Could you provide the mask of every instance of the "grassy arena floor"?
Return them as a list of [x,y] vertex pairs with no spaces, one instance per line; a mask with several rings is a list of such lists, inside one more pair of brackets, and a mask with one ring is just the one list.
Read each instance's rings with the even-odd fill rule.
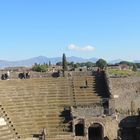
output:
[[140,77],[140,72],[139,71],[133,72],[135,71],[126,70],[122,70],[112,69],[108,69],[108,71],[109,75],[114,76],[135,76]]

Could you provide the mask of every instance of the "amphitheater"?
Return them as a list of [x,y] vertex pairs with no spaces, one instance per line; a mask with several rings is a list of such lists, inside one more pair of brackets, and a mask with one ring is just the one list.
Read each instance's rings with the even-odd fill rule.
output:
[[25,140],[104,140],[115,140],[119,137],[117,131],[119,122],[115,113],[114,100],[109,87],[108,80],[106,75],[103,71],[102,73],[90,73],[85,74],[81,73],[70,77],[60,77],[56,78],[50,77],[42,77],[38,78],[34,77],[24,80],[19,79],[1,80],[0,83],[0,140],[18,140],[16,139]]

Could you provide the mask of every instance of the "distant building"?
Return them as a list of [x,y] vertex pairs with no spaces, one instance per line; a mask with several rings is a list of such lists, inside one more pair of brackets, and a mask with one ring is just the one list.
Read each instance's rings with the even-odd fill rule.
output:
[[116,69],[120,70],[120,66],[117,64],[113,64],[115,65],[109,65],[108,68],[115,69]]
[[132,70],[133,66],[130,66],[126,64],[121,64],[119,66],[121,71],[122,70]]
[[120,70],[132,70],[133,66],[130,66],[126,64],[117,64],[113,65],[109,65],[108,68]]
[[62,70],[62,66],[54,65],[52,65],[48,67],[48,72],[58,72],[58,70]]

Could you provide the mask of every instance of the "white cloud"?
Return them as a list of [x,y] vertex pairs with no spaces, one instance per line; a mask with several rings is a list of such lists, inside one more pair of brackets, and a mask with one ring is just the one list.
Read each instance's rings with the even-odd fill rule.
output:
[[68,47],[69,50],[79,50],[79,47],[73,44],[70,44]]
[[68,47],[69,50],[77,51],[90,52],[95,50],[95,47],[94,47],[90,45],[84,46],[85,47],[80,47],[74,44],[70,44]]

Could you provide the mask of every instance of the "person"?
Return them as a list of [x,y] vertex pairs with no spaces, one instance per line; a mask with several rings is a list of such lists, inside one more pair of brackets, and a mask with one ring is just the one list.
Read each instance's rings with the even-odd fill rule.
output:
[[85,88],[88,88],[88,82],[86,78],[85,83]]
[[10,79],[10,72],[8,70],[6,74],[7,74],[7,79]]
[[30,77],[30,75],[28,71],[26,74],[26,78],[29,79]]
[[9,80],[8,77],[7,73],[4,74],[5,80]]
[[41,140],[47,140],[45,139],[46,137],[46,129],[44,128],[41,133]]
[[86,84],[86,88],[88,85],[87,80],[85,82]]
[[23,75],[23,79],[26,79],[26,72],[24,70]]
[[5,80],[5,75],[3,74],[2,73],[1,80]]
[[21,79],[25,79],[26,75],[23,74],[25,73],[19,73],[18,77]]

